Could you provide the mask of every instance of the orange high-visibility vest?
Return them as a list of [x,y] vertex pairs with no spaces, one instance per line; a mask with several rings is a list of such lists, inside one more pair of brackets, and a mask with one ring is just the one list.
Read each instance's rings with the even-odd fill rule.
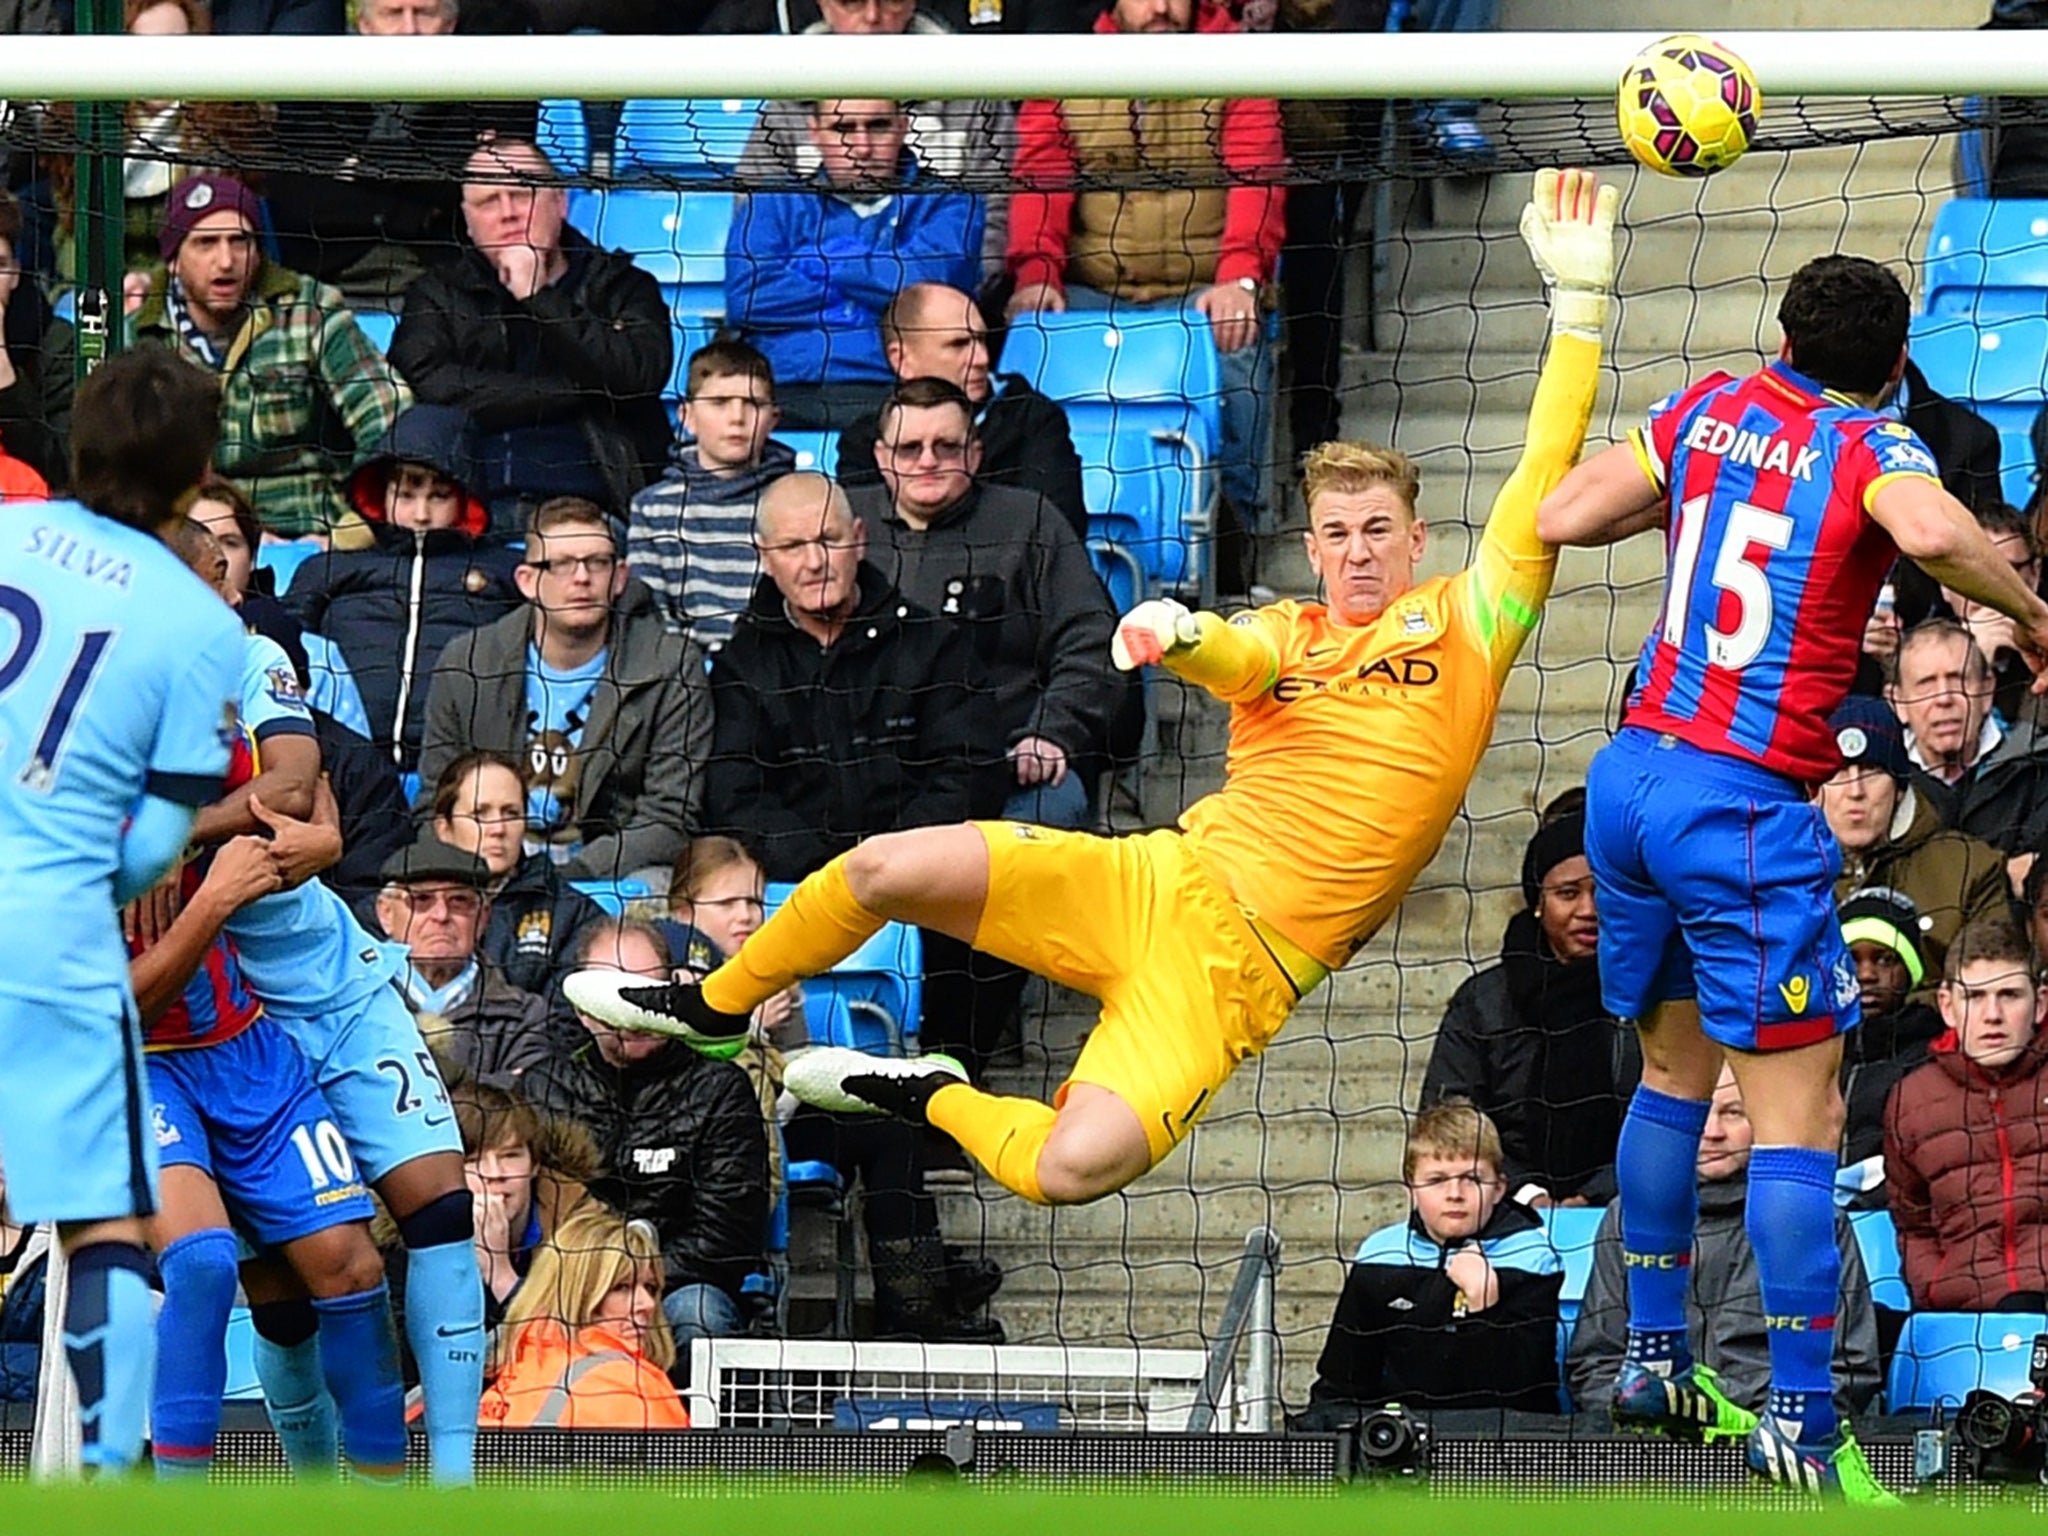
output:
[[660,1369],[606,1325],[592,1324],[573,1333],[553,1320],[536,1320],[523,1326],[514,1340],[512,1357],[482,1398],[478,1423],[485,1428],[551,1427],[619,1429],[688,1428],[690,1420],[672,1384]]

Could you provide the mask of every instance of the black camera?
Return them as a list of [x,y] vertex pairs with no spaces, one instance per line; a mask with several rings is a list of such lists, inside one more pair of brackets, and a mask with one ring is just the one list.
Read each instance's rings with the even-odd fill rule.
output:
[[2016,1483],[2048,1481],[2048,1333],[2034,1337],[2029,1366],[2031,1389],[2010,1399],[1984,1389],[1970,1391],[1956,1415],[1953,1430],[1959,1462],[1969,1476],[1985,1482]]
[[1355,1428],[1359,1470],[1364,1476],[1417,1478],[1428,1468],[1429,1430],[1398,1403],[1366,1413]]

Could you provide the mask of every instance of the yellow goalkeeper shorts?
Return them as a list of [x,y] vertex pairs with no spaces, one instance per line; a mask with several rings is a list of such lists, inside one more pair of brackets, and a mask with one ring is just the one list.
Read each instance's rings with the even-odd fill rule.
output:
[[1103,1087],[1128,1102],[1144,1124],[1155,1165],[1166,1157],[1207,1109],[1239,1063],[1266,1047],[1321,970],[1305,957],[1292,956],[1301,989],[1227,889],[1202,867],[1179,833],[1167,830],[1117,839],[1008,822],[977,822],[989,848],[989,887],[974,946],[1099,1000],[1103,1008],[1073,1071],[1053,1102],[1060,1104],[1073,1082]]

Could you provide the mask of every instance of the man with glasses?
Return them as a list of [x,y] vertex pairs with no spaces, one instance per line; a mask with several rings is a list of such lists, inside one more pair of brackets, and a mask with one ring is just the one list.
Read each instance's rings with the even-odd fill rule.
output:
[[513,986],[483,952],[481,942],[490,918],[489,871],[482,858],[444,843],[430,833],[393,855],[384,866],[385,884],[375,900],[376,918],[384,936],[407,949],[407,967],[395,983],[426,1039],[444,1061],[459,1065],[465,1076],[509,1085],[549,1053],[546,1006],[541,998]]
[[769,880],[794,883],[872,834],[963,820],[970,812],[970,754],[975,743],[967,649],[952,641],[951,626],[904,597],[865,556],[867,538],[841,490],[823,475],[795,474],[778,481],[764,494],[757,518],[756,543],[764,572],[750,605],[711,667],[716,724],[704,819],[709,828],[737,837],[758,855]]
[[522,563],[514,574],[526,606],[447,645],[433,673],[420,769],[428,800],[448,762],[475,748],[528,764],[527,843],[550,854],[571,880],[616,880],[673,863],[692,829],[711,740],[710,700],[701,653],[693,643],[667,632],[649,590],[626,572],[613,524],[602,508],[587,499],[563,496],[544,501],[528,522]]
[[841,430],[873,412],[895,382],[877,329],[884,309],[905,284],[934,281],[973,291],[980,282],[985,208],[979,196],[937,183],[908,145],[909,119],[900,101],[828,98],[811,104],[806,127],[817,156],[816,168],[802,189],[758,192],[743,201],[727,237],[727,318],[770,362],[783,426],[809,430]]
[[2048,834],[2048,744],[2030,722],[2003,723],[1994,712],[1995,675],[1970,628],[1949,619],[1935,619],[1914,628],[1902,639],[1888,701],[1906,728],[1913,789],[1933,806],[1944,826],[1990,843],[2016,862],[2029,857]]
[[983,746],[1005,765],[1001,797],[975,812],[1069,828],[1081,826],[1088,814],[1088,778],[1105,750],[1109,723],[1123,689],[1107,648],[1114,617],[1108,598],[1070,524],[1039,494],[980,483],[982,456],[971,400],[955,384],[926,377],[898,386],[880,412],[875,460],[883,486],[856,494],[853,504],[866,523],[874,565],[913,602],[963,626],[974,658],[973,678],[991,737]]

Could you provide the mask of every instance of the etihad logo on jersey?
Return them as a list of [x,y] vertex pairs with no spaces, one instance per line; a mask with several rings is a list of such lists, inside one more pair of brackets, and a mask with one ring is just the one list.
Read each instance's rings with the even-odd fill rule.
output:
[[1794,1016],[1803,1016],[1811,998],[1811,979],[1802,974],[1793,977],[1787,981],[1779,984],[1778,989],[1787,1007]]
[[1684,447],[1720,458],[1733,465],[1752,467],[1764,472],[1784,474],[1796,479],[1810,481],[1814,478],[1814,469],[1821,455],[1818,449],[1796,448],[1780,438],[1743,429],[1702,416],[1693,423],[1684,440]]
[[1426,657],[1411,656],[1399,658],[1382,658],[1358,668],[1353,675],[1327,679],[1298,676],[1283,676],[1276,681],[1271,691],[1276,702],[1284,704],[1320,693],[1355,695],[1375,692],[1385,688],[1428,688],[1441,678],[1438,664]]

